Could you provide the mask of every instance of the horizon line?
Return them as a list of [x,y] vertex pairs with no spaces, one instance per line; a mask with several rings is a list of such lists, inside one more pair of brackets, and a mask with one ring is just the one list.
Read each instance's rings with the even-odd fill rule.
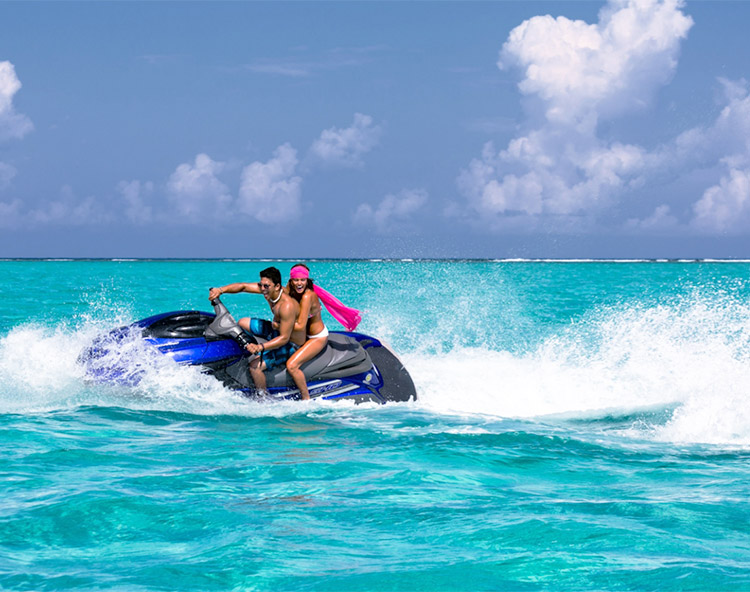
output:
[[96,262],[246,262],[250,263],[265,262],[296,262],[300,261],[317,262],[470,262],[529,263],[533,262],[548,263],[750,263],[750,258],[668,258],[664,257],[644,258],[623,257],[619,258],[589,258],[547,257],[529,258],[511,257],[503,258],[481,257],[349,257],[345,258],[327,257],[301,258],[268,258],[186,257],[24,257],[0,257],[0,262],[81,262],[85,261]]

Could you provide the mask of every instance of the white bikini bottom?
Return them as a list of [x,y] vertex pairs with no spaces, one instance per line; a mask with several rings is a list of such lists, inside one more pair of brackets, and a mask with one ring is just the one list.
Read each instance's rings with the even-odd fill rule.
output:
[[330,334],[326,326],[322,331],[317,334],[313,335],[307,335],[307,339],[322,338],[326,337]]

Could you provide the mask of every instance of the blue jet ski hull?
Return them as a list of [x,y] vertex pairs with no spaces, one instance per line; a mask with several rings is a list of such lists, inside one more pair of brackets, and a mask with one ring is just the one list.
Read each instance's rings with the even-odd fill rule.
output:
[[[205,373],[213,376],[227,387],[249,397],[259,397],[248,371],[249,355],[235,338],[208,336],[206,330],[218,316],[212,313],[197,311],[176,311],[153,316],[114,330],[98,338],[80,354],[78,361],[84,365],[88,379],[99,382],[136,386],[144,374],[129,361],[115,354],[125,341],[137,339],[150,350],[154,350],[182,365],[197,366]],[[416,399],[416,391],[411,377],[393,352],[378,339],[361,333],[332,331],[327,347],[319,356],[302,366],[308,381],[308,387],[311,398],[351,400],[357,403],[372,402],[408,401]],[[285,369],[280,368],[267,373],[268,389],[262,396],[273,399],[298,399],[300,394]],[[247,336],[252,340],[263,341],[260,337]]]

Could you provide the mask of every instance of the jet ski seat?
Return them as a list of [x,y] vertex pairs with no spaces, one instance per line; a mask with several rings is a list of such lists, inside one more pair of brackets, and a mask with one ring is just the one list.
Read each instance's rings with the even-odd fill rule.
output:
[[[315,358],[303,364],[302,369],[308,381],[312,379],[333,379],[369,371],[372,369],[372,361],[357,340],[344,334],[330,333],[327,345]],[[293,381],[283,366],[266,372],[268,386],[282,386],[293,385]]]

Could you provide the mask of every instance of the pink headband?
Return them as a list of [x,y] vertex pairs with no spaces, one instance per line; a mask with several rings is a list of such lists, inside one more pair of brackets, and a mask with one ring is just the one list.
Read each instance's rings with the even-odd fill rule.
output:
[[306,279],[309,278],[309,271],[305,267],[301,266],[294,266],[290,272],[290,279],[298,279],[302,278]]

